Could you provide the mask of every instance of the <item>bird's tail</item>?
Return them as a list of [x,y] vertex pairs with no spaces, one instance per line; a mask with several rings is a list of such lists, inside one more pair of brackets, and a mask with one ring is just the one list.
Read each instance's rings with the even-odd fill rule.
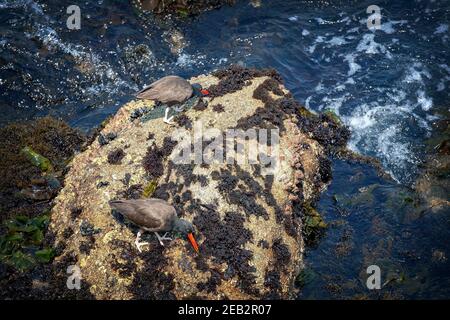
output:
[[111,200],[110,202],[109,200],[109,205],[115,209],[120,210],[123,206],[124,204],[125,206],[125,202],[122,200]]
[[139,99],[143,99],[146,98],[146,93],[148,96],[148,90],[152,88],[152,86],[150,85],[145,87],[144,88],[136,93],[135,92],[135,97]]

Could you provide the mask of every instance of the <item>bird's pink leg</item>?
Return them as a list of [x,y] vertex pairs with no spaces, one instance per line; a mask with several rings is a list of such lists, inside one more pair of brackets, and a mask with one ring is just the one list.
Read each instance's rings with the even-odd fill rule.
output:
[[139,252],[142,252],[141,247],[145,245],[147,245],[150,243],[146,242],[140,242],[140,238],[142,233],[142,230],[139,230],[135,241],[135,244]]
[[163,240],[172,240],[172,238],[168,237],[167,236],[167,231],[162,237],[157,233],[159,232],[155,232],[155,234],[159,242],[163,247],[164,245],[162,241]]

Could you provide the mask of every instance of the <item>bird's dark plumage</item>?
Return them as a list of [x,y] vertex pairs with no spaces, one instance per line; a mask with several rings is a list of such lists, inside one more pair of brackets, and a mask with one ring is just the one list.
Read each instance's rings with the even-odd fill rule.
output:
[[192,85],[186,80],[178,76],[166,76],[154,82],[139,92],[137,93],[136,97],[140,99],[147,99],[161,102],[161,103],[170,105],[183,103],[187,100],[192,96],[194,91]]
[[147,231],[156,232],[163,231],[167,232],[173,230],[174,224],[178,219],[175,208],[164,200],[153,198],[149,199],[127,200],[115,200],[109,202],[111,206],[120,212],[131,221],[138,226]]

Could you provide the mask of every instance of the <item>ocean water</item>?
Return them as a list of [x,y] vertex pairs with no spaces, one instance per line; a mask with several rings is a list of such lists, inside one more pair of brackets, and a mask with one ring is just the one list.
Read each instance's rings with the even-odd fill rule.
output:
[[[262,0],[257,8],[252,1],[241,0],[233,7],[224,7],[197,17],[166,20],[155,19],[152,15],[138,10],[134,2],[117,0],[79,1],[0,0],[0,125],[48,114],[62,117],[72,125],[87,131],[100,123],[131,98],[133,93],[161,76],[172,74],[188,77],[237,63],[247,66],[276,68],[284,78],[286,86],[303,105],[314,111],[333,110],[353,132],[348,146],[359,153],[376,157],[397,183],[396,187],[407,187],[415,180],[426,151],[426,142],[432,133],[432,124],[449,111],[450,57],[449,42],[450,2],[445,0],[425,1],[380,1],[380,28],[375,30],[369,28],[367,8],[374,3],[370,1],[274,1]],[[81,30],[69,30],[66,25],[68,5],[78,4],[81,11]],[[334,183],[341,184],[348,169],[344,164],[336,162]],[[390,210],[382,206],[384,199],[381,195],[376,199],[380,217],[387,217]],[[321,251],[312,249],[309,256],[320,270]],[[328,192],[321,201],[322,209],[329,219],[333,214],[326,204]],[[367,221],[362,218],[352,222],[352,229],[361,228]],[[370,168],[362,170],[369,177]]]

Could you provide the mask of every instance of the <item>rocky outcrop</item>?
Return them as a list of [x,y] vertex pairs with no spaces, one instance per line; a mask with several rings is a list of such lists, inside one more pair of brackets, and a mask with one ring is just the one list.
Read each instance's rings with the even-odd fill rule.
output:
[[[190,79],[191,83],[199,83],[210,91],[210,98],[177,115],[174,126],[166,125],[161,118],[165,110],[149,101],[133,101],[123,106],[105,126],[96,141],[73,159],[62,190],[56,199],[49,230],[59,255],[54,262],[54,268],[64,276],[69,263],[81,267],[82,287],[95,299],[177,299],[194,298],[225,299],[290,298],[294,290],[293,282],[301,267],[304,244],[302,226],[320,192],[332,178],[327,156],[328,150],[344,145],[349,132],[327,115],[313,115],[298,104],[284,87],[275,71],[232,68]],[[139,253],[133,243],[137,229],[110,208],[108,201],[119,198],[138,198],[151,196],[165,199],[175,206],[178,214],[195,225],[201,252],[197,255],[185,239],[179,238],[161,247],[152,233],[146,236],[150,244]],[[217,142],[228,129],[239,129],[250,134],[253,128],[259,133],[264,129],[279,129],[279,144],[274,143],[277,131],[269,131],[269,143],[263,143],[259,136],[258,163],[217,161],[206,164],[206,156],[211,154],[211,142]],[[205,158],[179,163],[180,147],[193,145]],[[242,139],[240,145],[232,148],[246,152],[258,141],[250,135],[248,144]],[[322,227],[315,215],[308,218],[309,227]],[[202,146],[198,150],[200,122],[204,135]],[[231,158],[232,152],[229,148],[224,159]]]
[[182,15],[195,15],[200,13],[206,11],[218,8],[224,5],[233,5],[236,1],[234,0],[170,0],[136,0],[141,8],[145,10],[151,11],[157,14],[173,14],[171,13]]

